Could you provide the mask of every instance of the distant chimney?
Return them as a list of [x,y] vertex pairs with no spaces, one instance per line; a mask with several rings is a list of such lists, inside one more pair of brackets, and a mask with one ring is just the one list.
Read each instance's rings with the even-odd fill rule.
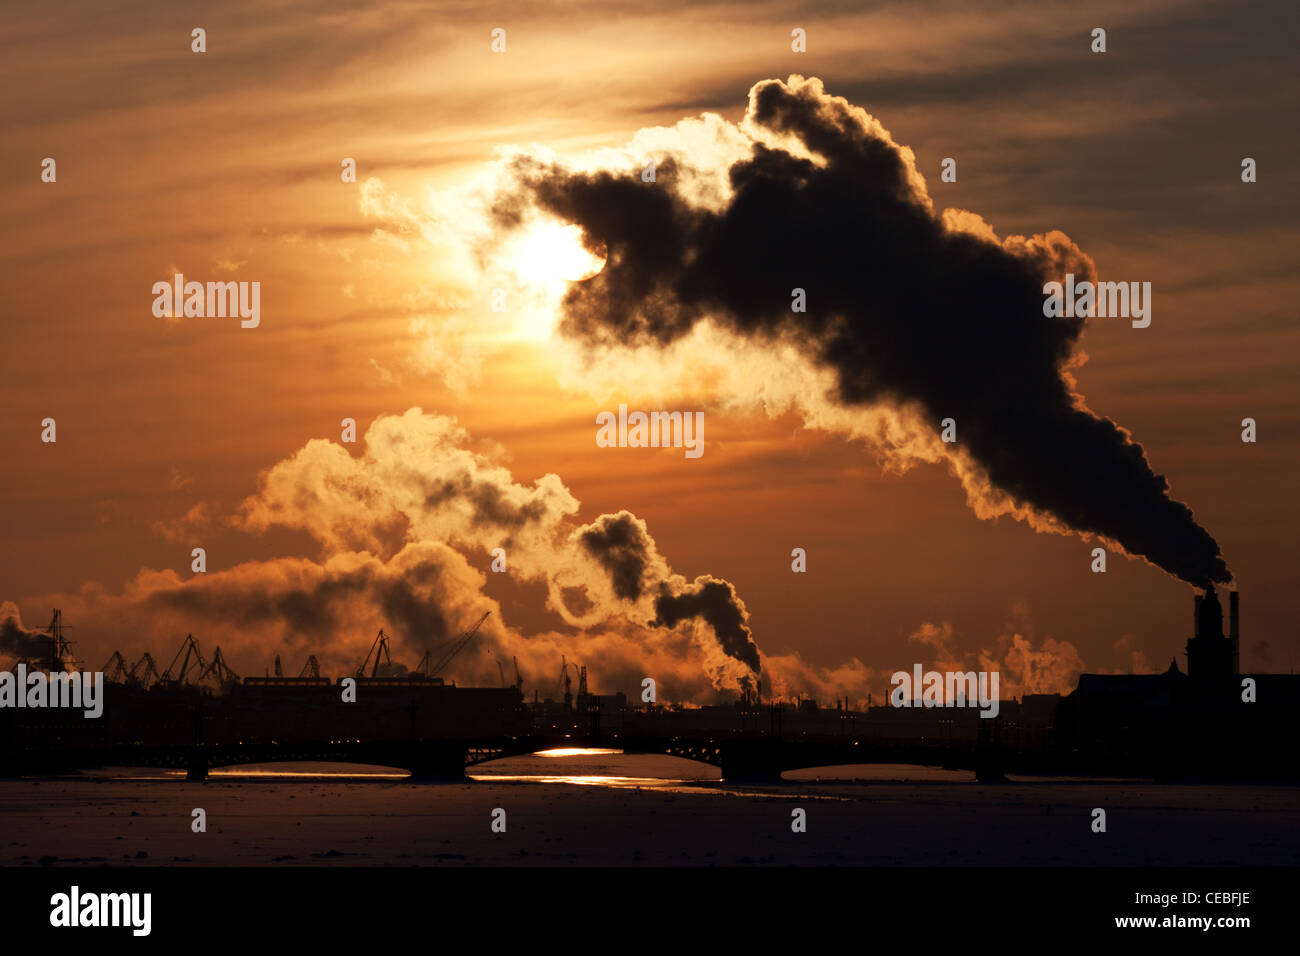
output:
[[[1195,596],[1196,618],[1196,632],[1187,643],[1188,677],[1206,686],[1231,679],[1236,672],[1236,659],[1237,639],[1224,634],[1223,610],[1213,585],[1208,585],[1205,594]],[[1237,600],[1236,592],[1229,592],[1231,597],[1230,633],[1235,633]]]
[[1197,616],[1195,635],[1199,637],[1204,637],[1209,641],[1213,639],[1224,640],[1223,623],[1223,610],[1218,596],[1212,584],[1209,584],[1203,596],[1196,596],[1195,604]]
[[1232,647],[1232,671],[1234,675],[1240,673],[1239,666],[1239,598],[1238,591],[1234,590],[1230,592],[1230,613],[1229,636]]

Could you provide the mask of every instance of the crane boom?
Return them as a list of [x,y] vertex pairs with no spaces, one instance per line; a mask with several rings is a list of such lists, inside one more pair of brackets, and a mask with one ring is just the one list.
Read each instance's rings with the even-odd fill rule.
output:
[[[200,654],[198,643],[191,634],[187,634],[186,638],[171,663],[161,676],[161,680],[166,681],[174,680],[183,683],[191,669],[192,656],[200,673],[208,666]],[[172,675],[178,661],[182,662],[179,672],[174,678]]]
[[437,676],[471,641],[483,623],[490,615],[490,611],[486,611],[478,620],[442,658],[430,672],[431,677]]
[[107,680],[119,683],[125,683],[130,673],[129,667],[119,651],[115,651],[108,661],[101,669]]
[[389,638],[381,628],[365,658],[355,672],[355,677],[360,678],[364,677],[366,668],[370,663],[373,655],[374,661],[370,676],[372,678],[376,678],[382,657],[391,668],[391,657],[389,651]]
[[225,661],[223,653],[219,645],[215,649],[211,662],[200,671],[198,678],[200,682],[210,676],[214,676],[218,684],[223,686],[239,682],[239,675],[232,670]]
[[[131,680],[139,683],[146,688],[160,679],[155,660],[149,652],[145,652],[139,661],[130,668],[129,675]],[[143,667],[143,671],[139,670]]]

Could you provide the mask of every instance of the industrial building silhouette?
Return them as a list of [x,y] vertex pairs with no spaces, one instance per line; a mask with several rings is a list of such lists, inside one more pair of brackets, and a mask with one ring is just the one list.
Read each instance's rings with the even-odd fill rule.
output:
[[1300,709],[1300,675],[1240,673],[1240,607],[1238,591],[1229,591],[1229,629],[1223,633],[1223,610],[1213,585],[1194,598],[1193,632],[1186,645],[1187,670],[1184,674],[1173,659],[1165,673],[1146,675],[1081,674],[1076,691],[1062,700],[1057,722],[1082,763],[1117,771],[1199,777],[1294,779],[1297,775],[1295,741]]
[[[1158,674],[1083,674],[1071,694],[1033,694],[1001,701],[997,718],[985,718],[973,707],[872,707],[856,712],[843,700],[828,708],[812,700],[764,701],[751,691],[732,704],[700,707],[629,706],[625,694],[589,694],[584,667],[575,697],[565,679],[563,700],[527,701],[521,677],[498,688],[459,687],[436,676],[441,667],[386,675],[379,673],[381,636],[353,677],[330,681],[310,662],[299,677],[277,676],[241,679],[223,663],[204,662],[192,635],[156,683],[140,680],[137,668],[123,668],[109,686],[103,719],[85,721],[76,712],[0,708],[0,776],[112,765],[181,766],[201,780],[209,767],[280,760],[340,760],[405,767],[431,778],[461,778],[470,763],[581,741],[628,751],[676,754],[718,765],[733,779],[779,779],[781,772],[800,767],[874,763],[914,763],[973,770],[984,780],[1003,780],[1005,773],[1092,774],[1165,779],[1296,780],[1300,775],[1294,744],[1300,716],[1300,676],[1239,673],[1239,594],[1230,592],[1229,631],[1224,635],[1222,606],[1213,587],[1195,597],[1193,633],[1186,645],[1187,673],[1174,662]],[[67,643],[56,611],[46,663],[55,671]],[[359,688],[354,703],[339,700],[345,679]],[[461,649],[473,636],[473,628],[453,646]]]

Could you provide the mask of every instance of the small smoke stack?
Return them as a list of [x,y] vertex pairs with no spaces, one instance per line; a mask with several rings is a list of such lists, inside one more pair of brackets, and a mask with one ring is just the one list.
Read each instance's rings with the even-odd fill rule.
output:
[[1194,619],[1193,636],[1199,636],[1201,632],[1202,609],[1203,595],[1198,594],[1194,596]]
[[1235,675],[1240,673],[1239,666],[1239,596],[1238,591],[1234,590],[1229,593],[1230,605],[1230,612],[1229,635],[1232,651],[1232,673]]

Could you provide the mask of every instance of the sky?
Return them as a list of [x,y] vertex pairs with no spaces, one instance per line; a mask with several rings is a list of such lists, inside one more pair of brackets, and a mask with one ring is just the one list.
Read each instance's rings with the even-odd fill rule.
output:
[[[489,681],[516,656],[530,686],[553,693],[561,658],[587,665],[595,692],[633,691],[654,675],[665,698],[706,702],[737,688],[757,647],[770,691],[860,701],[913,663],[999,666],[1012,692],[1069,691],[1078,673],[1164,670],[1191,636],[1191,585],[1106,541],[1044,530],[1011,514],[980,517],[946,449],[883,447],[863,432],[898,420],[823,401],[828,369],[767,339],[716,334],[619,353],[574,321],[620,273],[609,265],[575,293],[561,274],[584,262],[575,232],[510,231],[503,207],[540,213],[557,169],[573,184],[612,169],[632,182],[649,155],[685,157],[718,181],[748,148],[746,110],[755,84],[804,76],[871,117],[920,180],[910,199],[976,214],[999,240],[1061,232],[1102,278],[1153,284],[1151,326],[1095,318],[1081,330],[1068,373],[1090,412],[1124,428],[1217,545],[1242,597],[1242,670],[1291,671],[1298,654],[1291,597],[1297,569],[1296,211],[1297,15],[1287,3],[890,3],[592,4],[70,3],[12,6],[0,13],[4,135],[0,413],[0,616],[29,631],[61,606],[85,666],[148,649],[167,660],[187,632],[246,674],[262,673],[277,652],[294,672],[311,652],[335,675],[356,665],[382,626],[407,664],[493,611],[456,677]],[[619,407],[703,412],[704,450],[601,447],[595,417]],[[153,285],[181,272],[190,280],[260,283],[261,321],[155,315]],[[758,284],[783,261],[834,262],[849,300],[862,233],[774,235],[736,268]],[[936,313],[933,333],[997,344],[978,316]],[[1018,367],[998,362],[966,369],[990,391],[1006,390]],[[596,218],[641,230],[636,213],[596,204]],[[886,274],[863,269],[864,320]],[[520,156],[543,171],[543,189],[519,179]],[[674,167],[649,189],[678,196]],[[1090,570],[1099,543],[1109,549],[1106,573]],[[1257,182],[1242,183],[1242,158],[1257,160]],[[206,573],[191,571],[191,548],[206,549]],[[1240,440],[1245,417],[1257,421],[1257,442]],[[57,442],[41,441],[44,418],[57,421]],[[492,548],[504,547],[507,571],[492,571]],[[1094,28],[1106,29],[1107,52],[1092,52]],[[42,182],[43,158],[56,159],[57,180]],[[943,159],[956,159],[956,182],[940,179]],[[1103,480],[1089,492],[1099,502],[1117,495]],[[356,442],[341,441],[342,419],[356,421]],[[806,30],[806,53],[791,50],[793,29]],[[807,571],[792,571],[792,549],[805,549]],[[191,50],[194,28],[205,29],[206,52]]]

